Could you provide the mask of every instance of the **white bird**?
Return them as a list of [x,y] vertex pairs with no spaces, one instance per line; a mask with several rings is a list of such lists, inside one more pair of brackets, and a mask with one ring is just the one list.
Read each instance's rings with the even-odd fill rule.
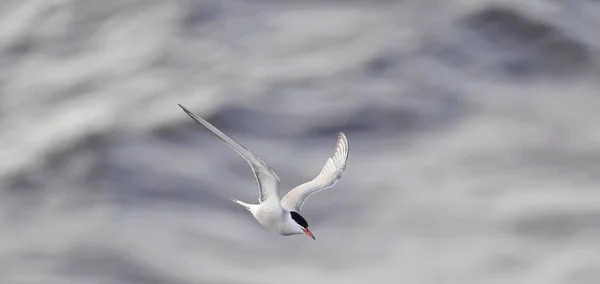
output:
[[249,210],[258,222],[267,229],[285,236],[295,235],[304,233],[314,240],[314,236],[308,228],[308,223],[299,213],[306,199],[313,194],[333,187],[339,180],[345,170],[349,147],[346,136],[340,131],[333,155],[329,158],[319,174],[315,178],[292,189],[280,201],[279,194],[280,180],[274,172],[259,157],[208,122],[179,104],[182,109],[193,119],[202,125],[227,144],[245,159],[250,165],[254,173],[259,186],[259,204],[250,204],[234,199],[230,200]]

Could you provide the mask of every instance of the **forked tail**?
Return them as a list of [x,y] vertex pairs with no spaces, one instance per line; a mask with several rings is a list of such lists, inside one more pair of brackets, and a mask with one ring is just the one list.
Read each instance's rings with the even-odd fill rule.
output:
[[251,205],[243,202],[236,199],[230,199],[231,201],[236,203],[241,206],[247,209],[248,210],[250,210]]

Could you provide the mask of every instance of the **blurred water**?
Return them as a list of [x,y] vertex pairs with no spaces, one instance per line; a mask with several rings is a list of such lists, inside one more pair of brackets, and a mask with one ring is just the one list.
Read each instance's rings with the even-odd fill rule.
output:
[[[414,0],[394,1],[298,1],[35,0],[11,1],[0,1],[0,213],[0,283],[528,283],[596,284],[600,278],[600,86],[599,82],[600,4],[596,1],[459,1]],[[258,190],[248,165],[239,156],[182,112],[177,102],[197,112],[261,156],[281,177],[284,191],[316,176],[332,150],[338,131],[346,132],[351,146],[347,171],[335,188],[311,197],[302,210],[317,240],[303,236],[283,237],[264,230],[245,210],[227,200],[231,197],[254,203]]]

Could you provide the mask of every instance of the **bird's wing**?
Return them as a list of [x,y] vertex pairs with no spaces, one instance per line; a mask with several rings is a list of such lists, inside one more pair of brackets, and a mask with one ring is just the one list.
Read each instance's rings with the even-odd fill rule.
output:
[[344,133],[340,132],[337,141],[333,155],[329,158],[318,176],[312,180],[298,186],[291,190],[281,199],[281,205],[287,210],[299,212],[302,207],[305,200],[314,193],[331,188],[338,182],[345,170],[348,156],[349,146],[347,139]]
[[204,119],[193,113],[183,106],[179,104],[180,107],[194,120],[209,130],[216,136],[223,141],[243,157],[250,165],[254,173],[259,186],[259,202],[262,203],[267,199],[272,197],[279,198],[278,192],[279,188],[280,180],[276,174],[258,157],[252,152],[236,141],[224,133]]

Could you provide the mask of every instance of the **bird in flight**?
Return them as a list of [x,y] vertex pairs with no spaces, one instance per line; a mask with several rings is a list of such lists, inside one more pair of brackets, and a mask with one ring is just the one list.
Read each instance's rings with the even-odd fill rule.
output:
[[279,195],[280,179],[258,156],[205,120],[180,104],[178,104],[192,119],[206,128],[237,152],[249,163],[257,181],[259,188],[258,204],[250,204],[234,199],[230,199],[248,210],[261,225],[269,230],[284,236],[306,234],[314,240],[314,235],[308,228],[308,223],[299,213],[306,199],[314,193],[331,188],[338,182],[345,170],[348,156],[349,146],[346,136],[341,132],[339,133],[333,154],[328,159],[318,175],[312,180],[295,187],[280,199]]

